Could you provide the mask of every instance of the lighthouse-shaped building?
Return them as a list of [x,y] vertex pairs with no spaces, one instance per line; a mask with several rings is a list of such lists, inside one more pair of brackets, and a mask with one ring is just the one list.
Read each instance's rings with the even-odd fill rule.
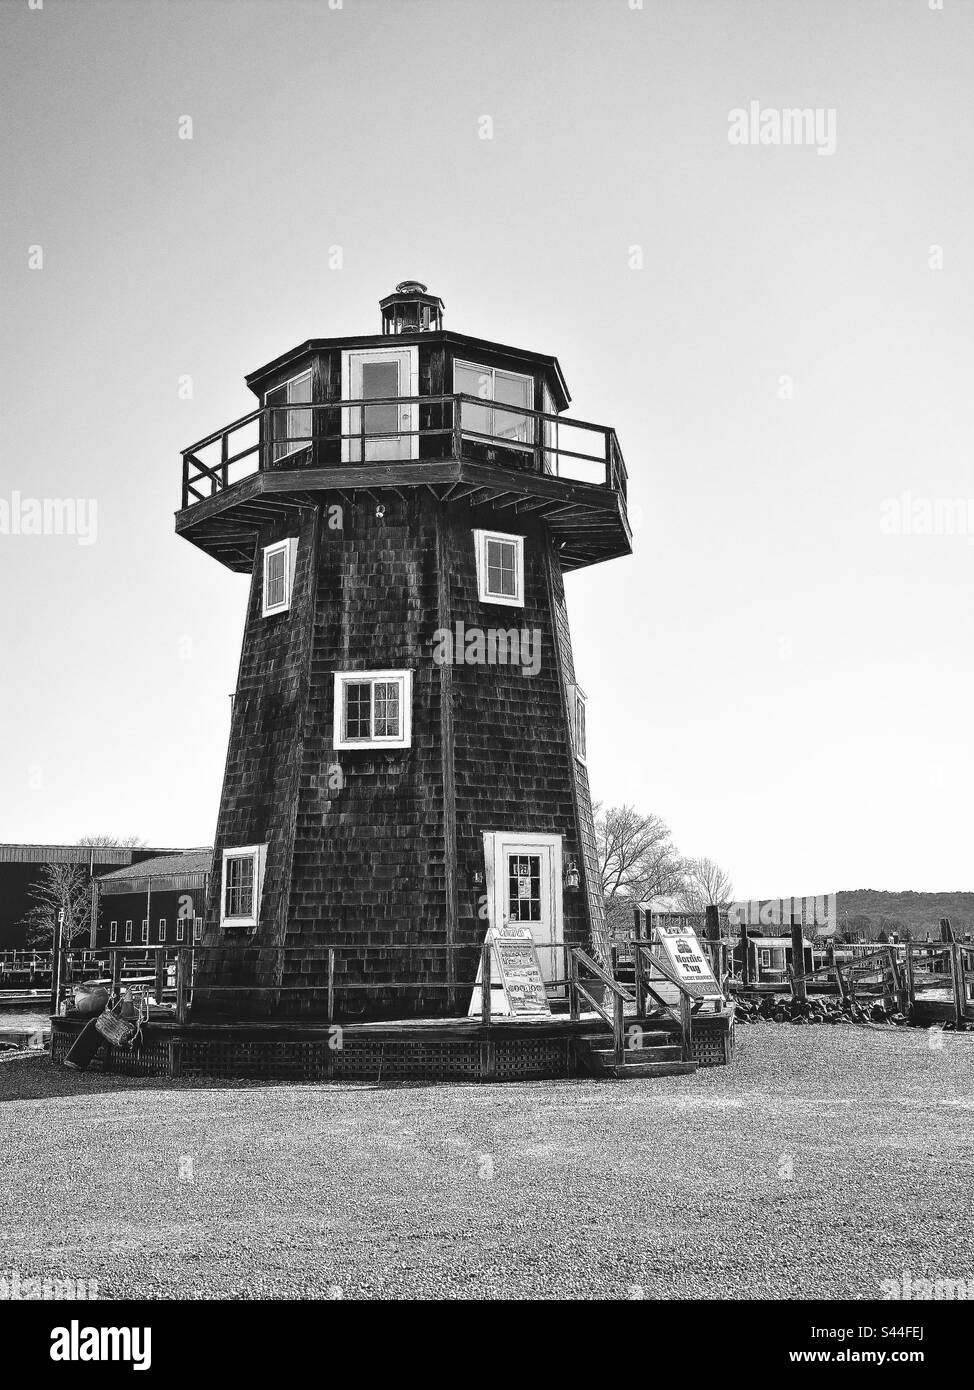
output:
[[227,566],[251,577],[203,937],[194,983],[193,1017],[388,1019],[466,1013],[488,924],[527,926],[536,940],[542,973],[557,994],[569,945],[604,951],[605,932],[586,759],[584,675],[574,669],[563,575],[630,552],[625,469],[613,429],[568,418],[569,394],[556,357],[444,330],[442,302],[417,282],[404,282],[381,303],[381,334],[307,341],[247,377],[256,409],[184,452],[183,499],[176,531]]

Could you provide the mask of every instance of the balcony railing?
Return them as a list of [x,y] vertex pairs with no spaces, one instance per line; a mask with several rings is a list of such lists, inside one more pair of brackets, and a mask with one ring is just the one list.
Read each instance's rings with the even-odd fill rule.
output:
[[376,463],[470,460],[612,489],[625,497],[627,473],[614,429],[593,423],[455,393],[435,396],[387,397],[261,407],[183,450],[182,507],[186,509],[261,471],[358,466]]

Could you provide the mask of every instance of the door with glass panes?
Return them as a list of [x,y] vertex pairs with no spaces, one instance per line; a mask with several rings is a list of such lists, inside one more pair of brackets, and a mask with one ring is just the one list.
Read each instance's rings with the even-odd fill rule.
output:
[[496,832],[485,834],[485,848],[488,862],[488,889],[492,925],[503,927],[525,927],[530,930],[537,949],[542,976],[546,982],[565,978],[562,890],[562,841],[559,835]]
[[391,398],[415,397],[418,392],[418,351],[416,347],[343,351],[343,399],[365,403],[345,407],[342,411],[342,458],[344,462],[393,461],[419,458],[417,427],[418,405]]

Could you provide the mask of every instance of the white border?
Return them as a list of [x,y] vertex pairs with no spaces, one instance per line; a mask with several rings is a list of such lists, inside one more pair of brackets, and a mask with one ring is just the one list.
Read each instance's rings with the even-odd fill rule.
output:
[[[391,748],[405,748],[411,746],[411,719],[412,673],[411,669],[375,671],[343,671],[334,673],[333,702],[333,745],[336,750],[345,750]],[[391,681],[396,680],[401,683],[400,707],[401,729],[399,736],[394,738],[386,737],[363,740],[349,740],[342,737],[343,688],[345,684],[377,680]]]
[[[502,606],[524,608],[524,576],[525,538],[515,533],[506,533],[490,530],[474,529],[478,586],[478,596],[481,602]],[[516,577],[517,593],[514,597],[493,594],[487,591],[487,581],[486,544],[488,540],[495,540],[515,543],[517,559],[516,563],[517,573]]]
[[[532,847],[550,849],[550,887],[552,906],[552,940],[541,944],[535,936],[535,945],[539,951],[552,952],[555,978],[560,978],[563,959],[558,961],[558,952],[563,952],[564,945],[563,876],[563,835],[557,834],[495,831],[483,832],[486,876],[486,888],[490,925],[502,928],[505,924],[505,904],[506,882],[504,874],[496,872],[506,849],[529,852]],[[537,924],[524,922],[509,925],[530,928]]]
[[[263,884],[264,868],[266,861],[266,844],[224,848],[222,852],[221,891],[220,904],[220,927],[249,927],[254,928],[258,925]],[[242,858],[250,856],[254,861],[254,913],[245,916],[225,917],[227,862],[229,858]]]
[[[296,567],[297,545],[297,538],[286,538],[263,548],[262,579],[262,617],[273,616],[290,609],[293,593],[293,586]],[[279,605],[267,605],[267,572],[269,556],[283,550],[287,556],[285,572],[284,599]]]

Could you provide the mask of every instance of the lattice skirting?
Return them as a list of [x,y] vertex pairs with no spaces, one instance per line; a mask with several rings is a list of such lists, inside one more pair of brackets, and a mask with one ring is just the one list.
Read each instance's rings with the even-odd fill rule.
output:
[[[574,1059],[569,1037],[510,1038],[493,1041],[423,1038],[376,1039],[344,1033],[342,1048],[330,1049],[326,1035],[319,1040],[281,1041],[185,1036],[151,1039],[138,1052],[103,1047],[90,1069],[125,1075],[161,1075],[308,1081],[352,1079],[390,1080],[403,1079],[487,1081],[557,1078],[574,1074]],[[52,1063],[61,1064],[77,1033],[55,1025],[52,1038]]]
[[735,1048],[735,1025],[726,1016],[716,1017],[704,1015],[695,1015],[692,1022],[690,1060],[697,1062],[699,1066],[725,1065],[730,1064],[733,1059]]

